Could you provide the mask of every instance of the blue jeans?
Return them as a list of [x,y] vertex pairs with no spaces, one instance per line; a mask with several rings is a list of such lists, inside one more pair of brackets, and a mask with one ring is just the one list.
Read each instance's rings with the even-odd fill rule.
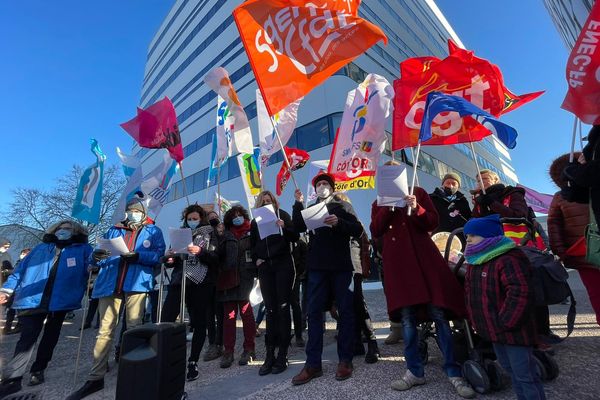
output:
[[493,343],[493,347],[499,362],[504,369],[510,374],[514,390],[519,400],[544,400],[546,399],[543,387],[539,378],[536,372],[535,364],[531,347]]
[[[405,358],[407,363],[407,367],[415,377],[424,377],[424,368],[422,360],[419,353],[419,349],[418,345],[419,341],[416,319],[417,306],[410,306],[402,309],[403,337],[405,348]],[[427,311],[434,322],[436,327],[437,342],[444,357],[444,364],[443,368],[448,377],[462,377],[460,366],[455,362],[453,345],[449,323],[445,318],[443,309],[432,305],[427,305]]]
[[306,367],[321,368],[324,329],[323,314],[327,306],[332,291],[339,314],[337,347],[339,362],[352,362],[353,356],[354,334],[354,313],[353,304],[354,298],[353,271],[333,271],[311,270],[308,276],[308,339],[306,345]]

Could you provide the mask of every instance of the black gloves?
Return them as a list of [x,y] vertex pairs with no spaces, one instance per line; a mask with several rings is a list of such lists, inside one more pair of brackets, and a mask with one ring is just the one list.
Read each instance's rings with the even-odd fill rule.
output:
[[93,251],[92,255],[92,259],[96,262],[98,262],[107,258],[111,255],[110,251],[109,251],[102,249],[97,249]]
[[131,264],[132,263],[136,263],[139,259],[139,253],[135,252],[131,252],[121,255],[121,258],[127,262]]
[[481,194],[475,198],[475,202],[479,205],[483,207],[486,207],[490,205],[494,202],[494,200],[490,195],[486,194]]

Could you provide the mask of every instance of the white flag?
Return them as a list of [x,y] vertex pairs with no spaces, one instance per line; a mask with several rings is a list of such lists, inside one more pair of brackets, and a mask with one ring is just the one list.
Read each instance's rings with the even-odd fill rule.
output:
[[394,96],[394,89],[385,78],[375,74],[369,74],[364,81],[354,90],[348,93],[347,99],[339,130],[334,145],[335,152],[331,157],[329,172],[336,175],[336,181],[347,181],[362,176],[366,177],[375,175],[375,171],[377,167],[379,158],[384,149],[386,137],[385,133],[386,119],[391,113],[393,107],[392,100]]
[[173,177],[178,170],[178,165],[176,161],[170,157],[169,153],[165,152],[163,159],[149,174],[145,176],[141,185],[142,192],[144,193],[146,200],[147,213],[152,216],[156,217],[166,202],[168,193]]
[[228,111],[231,116],[231,128],[232,136],[231,143],[232,145],[231,154],[240,153],[253,154],[253,142],[248,120],[243,107],[240,102],[236,92],[225,69],[221,67],[217,67],[208,73],[204,78],[204,82],[215,92],[227,102]]
[[282,149],[273,128],[274,123],[280,136],[282,142],[284,146],[286,145],[292,135],[297,123],[298,108],[303,97],[291,103],[272,117],[268,114],[261,92],[257,88],[256,93],[257,116],[258,120],[260,150],[261,154],[260,159],[261,166],[265,166],[271,155]]
[[117,154],[121,161],[124,174],[127,178],[131,177],[137,168],[141,165],[141,161],[138,157],[130,155],[124,154],[118,146],[116,149]]

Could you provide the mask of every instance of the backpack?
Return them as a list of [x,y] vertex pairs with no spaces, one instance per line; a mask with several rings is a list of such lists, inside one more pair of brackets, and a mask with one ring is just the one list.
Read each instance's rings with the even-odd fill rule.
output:
[[571,289],[568,283],[568,273],[561,262],[548,252],[540,250],[534,247],[527,246],[523,246],[519,248],[525,253],[533,268],[533,276],[532,280],[534,290],[535,304],[541,306],[559,304],[570,297],[570,307],[567,316],[567,320],[568,336],[573,332],[576,313],[576,302]]

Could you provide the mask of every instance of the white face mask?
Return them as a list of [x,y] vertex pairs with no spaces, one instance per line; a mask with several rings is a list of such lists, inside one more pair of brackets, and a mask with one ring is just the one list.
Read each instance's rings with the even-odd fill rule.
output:
[[317,188],[316,192],[319,198],[324,199],[330,196],[331,192],[330,188],[328,186],[322,185]]
[[143,218],[143,213],[142,213],[138,211],[129,211],[125,214],[127,215],[127,219],[132,222],[137,223],[141,222]]
[[186,220],[187,224],[192,230],[197,228],[199,226],[200,222],[199,220]]

